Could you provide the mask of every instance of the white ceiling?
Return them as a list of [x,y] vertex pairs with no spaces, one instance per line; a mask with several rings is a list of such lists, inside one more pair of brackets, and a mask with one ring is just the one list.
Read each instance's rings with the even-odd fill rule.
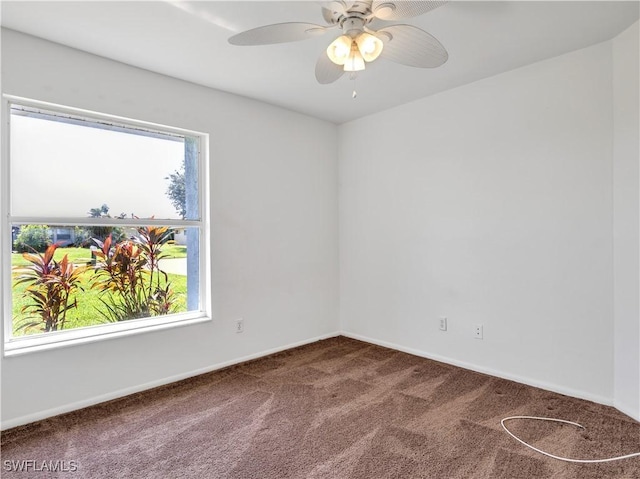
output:
[[639,1],[589,1],[537,1],[451,2],[427,14],[396,23],[408,23],[424,29],[439,39],[449,52],[448,62],[436,69],[418,69],[380,60],[368,65],[356,80],[357,98],[352,100],[353,83],[346,75],[331,85],[320,85],[315,81],[314,71],[317,58],[338,34],[337,30],[301,42],[251,47],[231,46],[226,40],[235,33],[266,24],[295,21],[324,24],[319,2],[303,1],[225,1],[193,2],[165,1],[2,2],[1,25],[132,65],[199,84],[253,98],[337,123],[341,123],[528,64],[611,39],[639,18]]

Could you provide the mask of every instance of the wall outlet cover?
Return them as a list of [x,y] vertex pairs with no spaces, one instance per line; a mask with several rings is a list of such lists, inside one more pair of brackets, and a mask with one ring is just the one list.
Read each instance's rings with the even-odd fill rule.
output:
[[445,317],[440,317],[439,320],[439,329],[442,331],[446,331],[447,329],[447,318]]
[[474,337],[477,339],[483,339],[483,325],[479,324],[477,325],[475,325],[474,333]]

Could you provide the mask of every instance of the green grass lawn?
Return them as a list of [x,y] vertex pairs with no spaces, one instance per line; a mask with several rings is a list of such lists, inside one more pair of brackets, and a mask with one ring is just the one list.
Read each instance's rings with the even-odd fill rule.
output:
[[[82,290],[77,293],[77,307],[68,311],[65,329],[69,329],[104,324],[107,320],[97,311],[104,308],[100,300],[100,295],[99,291],[90,287],[90,278],[94,273],[92,269],[88,269],[82,276],[81,286]],[[12,287],[12,307],[14,330],[14,336],[39,333],[35,330],[27,332],[23,330],[17,329],[24,315],[20,310],[29,302],[29,297],[24,294],[26,287],[25,283]],[[176,312],[186,312],[187,277],[181,275],[169,274],[168,278],[176,297]],[[78,265],[84,265],[90,262],[91,258],[90,249],[70,247],[57,249],[54,258],[59,261],[66,253],[71,261]],[[170,244],[162,249],[170,258],[186,257],[186,246]],[[15,252],[12,256],[12,266],[22,266],[31,264],[23,258],[21,254]]]
[[167,255],[167,258],[186,258],[187,254],[187,249],[186,245],[181,245],[170,243],[164,245],[162,249],[162,253]]
[[[71,261],[76,264],[85,264],[91,261],[91,251],[87,248],[82,248],[71,247],[67,248],[57,248],[53,258],[57,261],[59,261],[64,257],[65,253]],[[11,258],[12,267],[17,266],[29,265],[31,263],[24,259],[22,253],[12,253]]]
[[[100,293],[89,286],[90,275],[95,274],[90,270],[84,273],[81,285],[84,290],[79,292],[77,296],[77,307],[68,311],[65,329],[71,329],[81,327],[92,326],[106,323],[106,319],[97,311],[100,309],[105,310],[100,300]],[[14,336],[19,336],[27,334],[35,334],[41,331],[36,330],[27,332],[23,330],[19,330],[18,327],[24,316],[21,312],[22,307],[28,303],[29,299],[24,293],[26,285],[22,284],[13,287],[13,312]],[[176,297],[176,312],[186,312],[187,280],[186,276],[169,274],[168,277]]]
[[[76,264],[88,264],[91,260],[91,252],[89,248],[67,247],[55,249],[54,260],[59,261],[67,254],[69,260]],[[167,258],[186,258],[186,245],[166,244],[162,249],[163,254],[167,254]],[[21,253],[12,253],[11,258],[12,266],[25,265],[31,264],[26,260],[24,259]]]

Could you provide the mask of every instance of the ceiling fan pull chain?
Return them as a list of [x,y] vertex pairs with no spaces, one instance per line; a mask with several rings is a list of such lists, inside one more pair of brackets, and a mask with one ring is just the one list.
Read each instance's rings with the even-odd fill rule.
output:
[[353,82],[353,86],[352,99],[354,99],[357,97],[356,84],[357,73],[356,72],[351,72],[350,77],[350,78]]

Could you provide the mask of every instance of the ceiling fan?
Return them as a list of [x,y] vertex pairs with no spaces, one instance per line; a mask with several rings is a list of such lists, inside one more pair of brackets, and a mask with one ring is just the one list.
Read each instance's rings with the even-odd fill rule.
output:
[[423,30],[414,26],[405,24],[390,25],[374,30],[369,27],[373,20],[393,21],[421,15],[443,5],[447,1],[369,0],[350,1],[338,0],[328,2],[320,2],[322,14],[327,25],[320,25],[298,22],[281,23],[263,26],[239,33],[229,38],[229,43],[240,46],[273,44],[298,41],[322,34],[334,28],[340,28],[343,34],[336,38],[320,56],[316,64],[315,75],[318,82],[322,84],[328,84],[338,80],[345,72],[357,72],[365,69],[365,63],[373,61],[379,57],[405,65],[422,68],[432,68],[440,66],[448,60],[448,52],[437,39]]

